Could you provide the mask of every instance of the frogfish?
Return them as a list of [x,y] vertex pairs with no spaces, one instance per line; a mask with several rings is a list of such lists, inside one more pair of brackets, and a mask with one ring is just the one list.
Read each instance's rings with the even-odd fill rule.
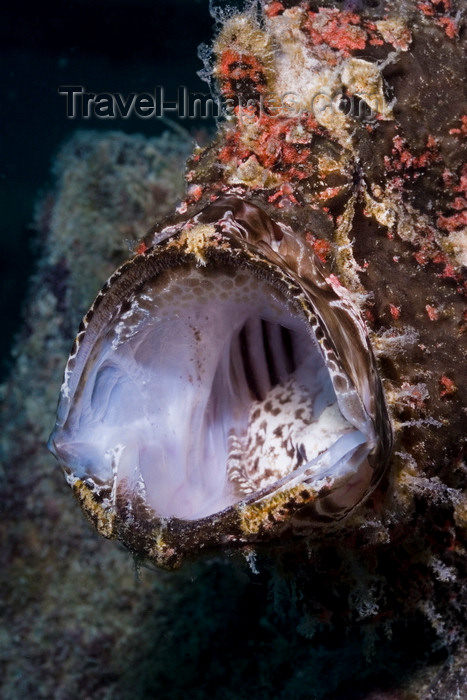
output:
[[[102,288],[81,323],[65,369],[55,424],[49,444],[83,509],[102,535],[118,539],[140,556],[169,570],[202,552],[248,548],[299,538],[317,539],[358,529],[366,517],[381,523],[414,508],[408,481],[421,475],[451,488],[459,487],[466,432],[467,109],[465,101],[450,85],[462,59],[457,16],[431,3],[393,3],[391,8],[342,9],[340,2],[266,1],[218,14],[214,46],[200,51],[219,116],[217,133],[208,147],[196,148],[186,167],[186,195],[170,218],[154,226]],[[441,81],[429,68],[435,59],[447,78],[438,100],[431,99]],[[453,523],[462,530],[465,507],[458,501]]]

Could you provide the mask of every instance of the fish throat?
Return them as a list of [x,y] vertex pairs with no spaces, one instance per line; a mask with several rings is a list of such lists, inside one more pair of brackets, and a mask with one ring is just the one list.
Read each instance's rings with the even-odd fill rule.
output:
[[[341,519],[375,487],[384,465],[378,433],[378,412],[384,404],[370,349],[362,359],[363,323],[354,307],[335,292],[315,266],[308,280],[287,264],[279,246],[287,245],[296,261],[295,239],[289,234],[280,237],[281,243],[258,244],[239,218],[214,210],[218,224],[194,222],[174,232],[173,227],[156,245],[122,266],[106,284],[85,318],[67,366],[59,405],[57,424],[49,443],[72,484],[78,480],[88,485],[108,510],[138,499],[158,518],[191,521],[205,519],[294,488],[312,496],[315,520]],[[310,250],[309,265],[316,266]]]

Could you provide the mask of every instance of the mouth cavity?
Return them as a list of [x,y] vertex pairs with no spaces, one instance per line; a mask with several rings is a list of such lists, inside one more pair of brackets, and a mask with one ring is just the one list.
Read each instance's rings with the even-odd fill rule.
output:
[[374,426],[347,384],[344,391],[338,391],[300,293],[291,293],[282,273],[260,271],[225,256],[219,261],[197,265],[191,256],[177,256],[144,273],[130,271],[124,284],[122,275],[89,319],[79,345],[67,366],[56,427],[48,443],[69,478],[110,487],[113,503],[120,494],[139,494],[159,518],[201,519],[290,483],[323,484],[346,478],[333,507],[345,511],[363,497],[372,473],[366,459],[375,446]]

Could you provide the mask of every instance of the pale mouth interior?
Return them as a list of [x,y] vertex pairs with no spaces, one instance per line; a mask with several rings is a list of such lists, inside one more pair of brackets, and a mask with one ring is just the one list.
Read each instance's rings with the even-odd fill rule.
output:
[[240,268],[180,267],[167,270],[128,298],[124,310],[92,339],[92,350],[83,369],[80,387],[62,427],[56,429],[51,441],[56,456],[74,477],[112,484],[114,498],[119,491],[138,492],[159,516],[193,520],[214,514],[280,481],[287,482],[299,474],[339,475],[354,458],[355,468],[367,457],[366,438],[352,423],[352,415],[344,417],[321,352],[303,312],[294,308],[277,287]]

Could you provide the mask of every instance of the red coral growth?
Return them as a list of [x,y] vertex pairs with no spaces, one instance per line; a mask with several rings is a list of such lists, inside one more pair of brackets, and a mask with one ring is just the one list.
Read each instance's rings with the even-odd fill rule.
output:
[[264,11],[267,17],[273,17],[279,15],[283,13],[285,8],[281,2],[275,1],[265,6]]
[[437,24],[442,27],[443,27],[448,38],[455,38],[458,34],[458,28],[456,23],[454,19],[450,17],[440,18],[437,20]]
[[291,185],[287,183],[280,186],[276,193],[267,198],[270,203],[277,202],[277,206],[283,208],[287,203],[300,204],[296,198],[293,193],[293,189]]
[[449,170],[443,171],[443,179],[446,187],[450,189],[454,195],[449,207],[452,210],[457,213],[446,215],[440,213],[437,220],[438,225],[441,229],[449,232],[453,232],[467,225],[467,163],[463,165],[462,172],[458,178]]
[[420,250],[414,253],[413,252],[413,256],[417,262],[421,267],[423,267],[428,263],[430,258],[429,257],[425,251]]
[[439,6],[442,6],[444,12],[448,12],[451,8],[450,0],[428,0],[428,2],[420,2],[416,5],[423,13],[426,16],[434,16],[439,13]]
[[[310,158],[312,150],[310,146],[288,140],[297,121],[293,119],[272,119],[264,114],[259,123],[260,127],[258,137],[254,145],[254,152],[263,167],[270,168],[279,166],[283,168],[292,168],[296,176],[300,178],[305,177],[310,171]],[[305,170],[299,170],[298,165],[306,166]]]
[[389,304],[389,307],[392,318],[396,320],[400,317],[401,309],[401,307],[396,306],[392,304]]
[[467,137],[467,115],[463,115],[461,119],[461,124],[460,128],[453,128],[449,130],[449,134],[453,134],[452,135],[456,134],[461,135]]
[[409,178],[417,179],[420,175],[422,170],[432,163],[439,161],[441,157],[438,150],[436,140],[429,134],[426,145],[427,150],[418,155],[414,155],[407,147],[405,140],[400,135],[396,135],[393,140],[392,157],[385,156],[385,165],[388,171],[400,172],[405,179]]
[[364,49],[366,45],[367,37],[366,31],[360,25],[361,20],[359,16],[353,13],[346,11],[340,11],[334,8],[319,8],[318,12],[308,12],[308,18],[305,24],[305,28],[309,35],[312,44],[316,47],[324,46],[334,50],[342,52],[345,57],[350,56],[353,50]]
[[451,10],[451,0],[426,0],[428,1],[416,3],[418,8],[426,17],[433,18],[436,24],[442,28],[443,28],[448,38],[455,38],[458,34],[458,27],[455,19],[447,15]]
[[190,203],[199,201],[201,198],[203,194],[203,189],[200,184],[195,184],[190,186],[189,186],[187,190],[187,198],[190,202]]
[[221,54],[218,66],[218,70],[220,82],[220,88],[224,96],[228,99],[233,99],[238,96],[238,86],[243,82],[248,81],[252,98],[254,93],[263,94],[266,89],[266,79],[263,64],[252,54],[248,54],[232,49],[226,49]]
[[325,201],[329,199],[331,199],[340,194],[342,190],[342,187],[338,186],[334,187],[328,187],[321,191],[317,196],[319,200],[323,200]]
[[[226,135],[224,145],[220,151],[218,157],[221,163],[229,163],[236,167],[253,156],[262,167],[286,175],[288,179],[302,179],[309,176],[313,169],[311,158],[311,133],[321,132],[314,118],[304,113],[299,118],[277,118],[264,113],[253,121],[246,118],[240,119],[241,108],[237,107],[235,111],[238,116],[236,127]],[[294,133],[305,134],[300,137],[293,138]],[[304,127],[297,131],[297,126]],[[250,129],[244,128],[248,124]]]
[[442,397],[453,395],[458,389],[454,381],[447,377],[448,376],[443,375],[439,381],[441,386],[440,395]]
[[143,254],[148,248],[148,247],[144,241],[141,241],[137,246],[135,250],[135,253],[139,255],[139,254]]
[[458,276],[452,264],[450,263],[445,263],[445,266],[443,271],[440,276],[443,278],[457,280]]
[[369,43],[374,46],[383,45],[384,45],[384,41],[382,39],[374,38],[374,37],[370,39]]
[[221,149],[218,155],[218,158],[222,164],[226,164],[234,161],[238,164],[243,161],[248,159],[249,156],[252,155],[252,151],[244,146],[240,139],[240,130],[232,130],[226,135],[225,144]]
[[462,227],[467,226],[467,209],[465,209],[462,212],[448,216],[444,216],[440,215],[437,221],[439,226],[444,230],[449,232],[453,232]]
[[[439,279],[447,279],[451,280],[459,285],[457,289],[458,293],[462,295],[467,294],[467,283],[463,282],[462,274],[456,270],[449,256],[441,250],[439,248],[432,231],[425,229],[418,232],[418,244],[421,248],[412,254],[414,258],[421,267],[425,267],[429,263],[442,266],[442,271],[435,274]],[[433,307],[427,305],[425,308],[431,320],[437,320],[437,310]]]
[[306,239],[308,243],[310,243],[315,253],[319,259],[322,263],[326,263],[328,261],[332,251],[332,247],[329,241],[323,239],[317,238],[311,233],[306,233]]
[[431,321],[435,321],[438,320],[438,313],[437,309],[433,306],[427,304],[425,307],[428,316]]

